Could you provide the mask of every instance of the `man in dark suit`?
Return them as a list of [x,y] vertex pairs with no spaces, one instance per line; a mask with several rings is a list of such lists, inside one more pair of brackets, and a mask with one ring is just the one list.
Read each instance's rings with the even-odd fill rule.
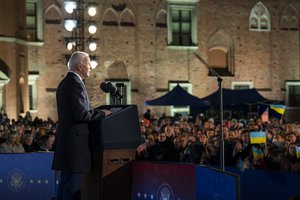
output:
[[55,136],[54,135],[46,134],[41,136],[38,139],[38,149],[37,147],[36,151],[41,152],[49,152],[52,148],[55,138]]
[[110,110],[91,109],[87,92],[84,84],[83,79],[89,77],[91,68],[89,55],[84,52],[74,52],[71,56],[68,64],[69,70],[66,76],[59,85],[56,93],[58,116],[58,125],[56,135],[56,147],[53,162],[53,169],[56,170],[61,171],[60,181],[57,194],[57,200],[71,200],[80,199],[80,186],[82,173],[91,171],[91,151],[89,147],[89,130],[88,126],[89,122],[100,120],[106,116],[111,114]]

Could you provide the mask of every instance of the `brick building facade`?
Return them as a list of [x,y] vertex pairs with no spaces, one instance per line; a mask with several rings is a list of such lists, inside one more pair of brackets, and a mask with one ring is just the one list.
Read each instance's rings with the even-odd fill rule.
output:
[[[300,106],[300,47],[299,20],[300,2],[296,0],[266,0],[262,1],[250,0],[245,1],[235,0],[102,0],[95,1],[84,0],[82,3],[83,13],[82,23],[85,27],[82,35],[84,39],[82,49],[95,56],[99,64],[92,72],[86,83],[92,106],[96,106],[109,103],[109,97],[99,89],[100,83],[107,80],[124,83],[127,103],[138,105],[141,113],[145,111],[144,102],[162,95],[179,83],[195,96],[204,97],[218,89],[216,78],[209,74],[208,69],[195,57],[194,52],[198,54],[223,77],[223,87],[233,89],[254,87],[266,98],[276,100],[285,100],[289,106]],[[0,49],[1,69],[7,81],[0,81],[3,109],[13,118],[28,110],[42,118],[50,117],[56,119],[55,89],[67,72],[66,58],[71,52],[66,49],[66,41],[73,35],[64,28],[64,20],[73,16],[64,10],[63,0],[0,0]],[[96,5],[97,13],[92,19],[85,11],[90,4]],[[96,39],[98,48],[92,52],[87,47],[88,39]],[[96,23],[97,31],[94,35],[89,34],[86,27],[92,22]],[[171,108],[154,107],[153,113],[171,112]]]

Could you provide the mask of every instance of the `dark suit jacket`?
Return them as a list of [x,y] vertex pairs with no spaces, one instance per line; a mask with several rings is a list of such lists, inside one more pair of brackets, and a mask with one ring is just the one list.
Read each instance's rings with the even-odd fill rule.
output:
[[62,80],[57,89],[56,95],[58,115],[58,125],[56,135],[56,147],[54,155],[53,164],[52,168],[56,170],[72,172],[85,172],[91,170],[91,152],[89,146],[89,130],[88,126],[89,122],[99,120],[105,117],[105,113],[99,110],[91,110],[89,106],[89,99],[84,84],[77,75],[71,72],[69,72],[66,77]]

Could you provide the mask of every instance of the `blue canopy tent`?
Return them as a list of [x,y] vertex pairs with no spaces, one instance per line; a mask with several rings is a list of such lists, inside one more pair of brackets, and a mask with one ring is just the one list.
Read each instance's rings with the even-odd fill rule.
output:
[[150,106],[201,106],[201,103],[203,106],[203,101],[199,98],[190,94],[179,85],[178,85],[175,87],[170,91],[164,95],[155,99],[146,101],[145,104],[145,105]]
[[[256,103],[268,101],[268,100],[258,93],[256,89],[249,89],[237,90],[227,89],[223,88],[223,104],[224,106],[243,105],[258,104]],[[205,105],[219,105],[219,92],[218,90],[213,93],[203,98],[202,99]]]
[[[211,94],[201,99],[197,97],[190,94],[181,87],[178,84],[175,88],[164,95],[155,99],[146,101],[145,104],[147,106],[190,106],[190,114],[194,115],[201,112],[204,112],[209,109],[214,109],[217,113],[218,109],[216,109],[219,105],[219,91],[217,90]],[[225,109],[234,110],[239,110],[245,112],[251,112],[251,106],[255,106],[264,102],[268,102],[269,100],[260,95],[256,89],[235,90],[223,88],[223,105]],[[257,108],[255,108],[255,109],[257,113]]]
[[[236,90],[228,89],[223,88],[223,103],[224,109],[227,109],[233,111],[237,111],[240,113],[246,113],[253,112],[259,113],[257,104],[258,105],[268,101],[268,100],[258,93],[258,92],[255,88],[251,89]],[[216,91],[209,95],[203,98],[202,97],[203,104],[202,102],[201,106],[197,106],[191,107],[191,112],[193,113],[197,113],[201,111],[205,111],[205,110],[214,108],[215,111],[218,112],[218,109],[215,109],[220,106],[219,90],[216,90]]]

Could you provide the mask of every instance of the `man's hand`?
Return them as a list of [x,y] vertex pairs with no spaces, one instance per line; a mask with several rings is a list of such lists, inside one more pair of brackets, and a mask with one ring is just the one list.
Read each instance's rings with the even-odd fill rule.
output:
[[107,116],[113,113],[111,111],[106,109],[102,109],[101,111],[105,113],[105,116]]

